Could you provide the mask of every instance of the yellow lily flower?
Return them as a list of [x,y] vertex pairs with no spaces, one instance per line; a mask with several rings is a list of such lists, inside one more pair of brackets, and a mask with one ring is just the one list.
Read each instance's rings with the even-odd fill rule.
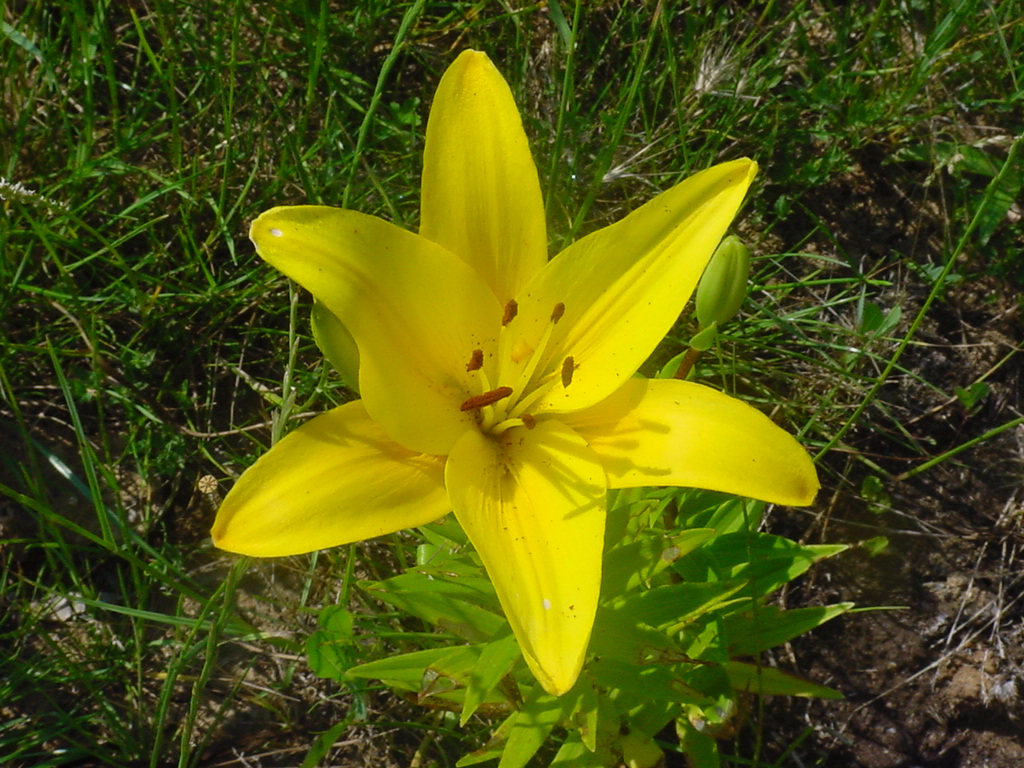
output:
[[549,261],[543,204],[536,171],[510,88],[484,53],[466,50],[446,71],[438,88],[427,125],[419,235],[359,212],[319,206],[278,207],[259,216],[249,232],[262,258],[309,290],[318,301],[317,338],[337,366],[357,371],[361,398],[316,417],[289,434],[245,472],[222,503],[212,533],[217,547],[256,556],[284,556],[330,547],[422,525],[453,511],[482,559],[531,671],[549,694],[569,691],[582,669],[599,597],[607,489],[652,485],[703,487],[783,504],[809,504],[819,488],[815,468],[798,442],[755,409],[708,387],[683,381],[634,379],[635,372],[675,322],[756,174],[756,163],[742,158],[703,171],[658,196],[622,220],[578,241]]

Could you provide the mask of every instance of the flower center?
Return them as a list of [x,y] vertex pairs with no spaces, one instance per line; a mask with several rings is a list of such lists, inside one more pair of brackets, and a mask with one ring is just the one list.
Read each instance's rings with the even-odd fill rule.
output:
[[553,370],[549,364],[541,371],[556,326],[564,315],[565,307],[561,302],[555,304],[539,339],[532,343],[523,335],[523,329],[515,327],[519,304],[511,299],[504,308],[498,344],[497,383],[489,381],[485,368],[483,351],[479,349],[472,350],[465,368],[470,372],[478,372],[481,393],[468,398],[460,405],[461,411],[475,411],[478,424],[485,433],[497,436],[515,426],[535,427],[537,415],[530,410],[552,385],[570,386],[577,365],[572,356],[564,357],[559,370]]

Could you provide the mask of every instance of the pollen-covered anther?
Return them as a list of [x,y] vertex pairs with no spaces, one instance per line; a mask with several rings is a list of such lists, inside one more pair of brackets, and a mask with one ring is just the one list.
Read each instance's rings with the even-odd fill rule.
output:
[[565,306],[563,302],[558,302],[554,307],[551,314],[550,319],[552,323],[557,323],[561,319],[564,314],[565,310]]
[[516,316],[518,312],[518,303],[513,299],[507,302],[504,308],[501,324],[506,327]]
[[502,386],[482,394],[470,397],[461,404],[460,411],[467,411],[476,410],[495,403],[510,396],[514,390],[510,387],[506,386]]
[[568,387],[572,381],[574,371],[577,367],[572,356],[567,356],[563,361],[561,369],[561,379],[563,387]]
[[467,363],[466,367],[467,373],[481,369],[483,365],[483,351],[480,349],[475,349],[472,353],[469,363]]
[[536,420],[534,416],[525,412],[521,417],[523,424],[527,429],[534,429],[536,425]]

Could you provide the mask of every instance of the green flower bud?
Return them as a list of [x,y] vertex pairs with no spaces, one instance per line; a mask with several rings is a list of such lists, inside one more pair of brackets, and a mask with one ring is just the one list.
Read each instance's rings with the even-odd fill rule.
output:
[[311,323],[314,340],[326,358],[340,375],[346,386],[353,390],[358,391],[359,352],[355,341],[343,323],[320,302],[314,302],[311,314]]
[[737,236],[727,236],[719,245],[704,272],[696,291],[696,316],[703,330],[714,323],[721,325],[734,317],[746,296],[750,265],[749,250]]

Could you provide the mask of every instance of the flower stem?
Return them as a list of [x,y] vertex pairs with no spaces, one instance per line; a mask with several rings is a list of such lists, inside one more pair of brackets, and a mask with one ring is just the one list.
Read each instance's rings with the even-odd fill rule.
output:
[[678,368],[674,374],[674,378],[684,380],[688,377],[694,365],[702,352],[692,347],[688,347],[683,357],[680,361]]

